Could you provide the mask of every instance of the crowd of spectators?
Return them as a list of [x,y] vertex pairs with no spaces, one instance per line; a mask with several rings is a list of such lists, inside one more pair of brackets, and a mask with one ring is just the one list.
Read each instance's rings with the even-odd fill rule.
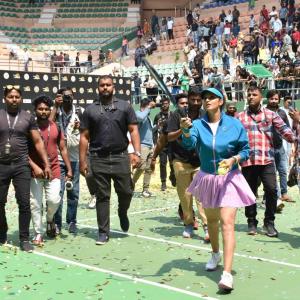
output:
[[[264,89],[271,89],[275,88],[281,90],[283,97],[292,91],[294,100],[300,97],[300,8],[296,9],[294,0],[282,0],[279,7],[274,6],[269,11],[264,4],[260,9],[259,16],[251,10],[247,16],[242,18],[239,9],[235,6],[227,11],[222,9],[217,19],[212,18],[205,18],[205,10],[201,10],[199,4],[187,14],[186,19],[187,24],[186,35],[186,42],[183,48],[186,64],[182,74],[177,75],[180,80],[176,80],[176,74],[172,76],[165,76],[164,80],[174,94],[186,90],[188,85],[211,86],[217,86],[226,92],[227,98],[238,101],[245,99],[245,91],[253,80],[257,81],[259,86]],[[154,11],[150,20],[144,19],[143,26],[139,26],[140,38],[153,39],[157,45],[162,40],[176,39],[173,34],[174,21],[170,18],[163,17],[159,18]],[[249,72],[248,67],[254,64],[261,64],[270,71],[270,77],[266,80],[261,80]],[[248,18],[248,30],[242,30],[246,18]],[[173,33],[169,32],[169,22]],[[142,56],[146,55],[147,51],[143,50]],[[136,61],[136,67],[141,66]]]

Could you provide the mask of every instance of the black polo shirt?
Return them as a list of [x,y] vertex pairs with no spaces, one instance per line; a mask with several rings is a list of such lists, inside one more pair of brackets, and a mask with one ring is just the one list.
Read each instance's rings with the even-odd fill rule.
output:
[[[29,113],[23,110],[20,110],[17,121],[15,125],[14,130],[11,130],[10,143],[11,147],[10,151],[10,155],[5,155],[5,144],[7,143],[9,135],[9,127],[7,119],[7,115],[6,110],[1,109],[0,112],[0,162],[19,161],[23,161],[28,163],[28,144],[30,137],[29,135],[31,130],[38,130],[37,124],[34,117]],[[10,122],[11,126],[13,125],[14,121],[18,114],[9,114]]]
[[128,133],[128,125],[133,124],[138,124],[136,115],[131,105],[126,101],[120,99],[114,98],[113,103],[109,109],[105,109],[101,104],[99,100],[87,107],[82,116],[81,125],[81,129],[89,129],[90,138],[89,151],[92,153],[97,153],[101,155],[106,155],[110,153],[120,153],[127,150],[128,144],[127,131]]

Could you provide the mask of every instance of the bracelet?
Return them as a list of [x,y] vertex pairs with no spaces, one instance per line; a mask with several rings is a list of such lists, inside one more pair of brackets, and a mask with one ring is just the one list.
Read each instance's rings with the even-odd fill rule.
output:
[[189,134],[190,132],[188,128],[181,128],[181,130],[183,133],[184,134]]

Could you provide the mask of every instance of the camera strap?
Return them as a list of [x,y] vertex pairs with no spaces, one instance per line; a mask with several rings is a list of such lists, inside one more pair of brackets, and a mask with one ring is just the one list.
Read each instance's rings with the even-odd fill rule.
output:
[[12,136],[14,132],[15,127],[17,123],[19,116],[19,111],[15,118],[12,127],[11,124],[9,114],[6,112],[7,119],[9,131],[8,139],[7,142],[9,143]]

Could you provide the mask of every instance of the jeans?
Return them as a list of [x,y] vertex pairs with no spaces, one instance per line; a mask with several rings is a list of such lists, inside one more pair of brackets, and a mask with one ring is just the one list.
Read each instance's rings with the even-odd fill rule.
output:
[[[242,172],[250,187],[253,193],[257,196],[258,185],[259,181],[258,178],[260,178],[263,184],[264,189],[266,197],[266,205],[264,222],[265,224],[274,222],[277,203],[277,199],[276,176],[275,167],[274,163],[266,165],[255,165],[242,168]],[[257,214],[257,206],[258,205],[254,204],[245,208],[245,214],[248,220],[248,224],[257,224],[256,216]]]
[[30,208],[30,186],[31,174],[29,164],[24,162],[17,162],[19,163],[4,164],[0,163],[0,237],[3,241],[7,239],[7,235],[8,227],[6,218],[5,207],[7,200],[8,192],[11,181],[12,181],[15,191],[15,195],[18,206],[19,212],[19,235],[20,241],[29,240],[29,231],[31,215]]
[[246,56],[245,55],[244,60],[245,65],[252,65],[252,57],[250,56]]
[[96,210],[99,233],[104,233],[109,235],[110,227],[110,206],[111,184],[111,180],[113,180],[115,190],[118,196],[118,213],[119,217],[127,215],[127,211],[129,208],[133,193],[133,185],[130,172],[130,168],[129,157],[127,153],[114,155],[102,157],[91,156],[91,170],[97,185],[96,196]]
[[198,47],[199,41],[199,36],[197,31],[192,31],[192,35],[194,44]]
[[43,191],[45,191],[47,214],[46,218],[47,222],[52,222],[55,214],[59,206],[60,202],[60,191],[61,183],[59,178],[52,179],[51,181],[42,179],[31,178],[30,189],[30,201],[32,221],[35,234],[43,234],[43,223],[42,225],[43,209],[45,208],[43,205]]
[[[77,210],[79,197],[79,180],[80,176],[79,169],[79,161],[71,161],[71,166],[73,174],[73,189],[68,191],[67,192],[67,205],[66,220],[67,224],[72,223],[70,222],[76,223],[77,214]],[[55,215],[55,222],[60,230],[62,226],[62,215],[63,203],[63,199],[65,188],[65,177],[67,173],[67,170],[64,162],[60,161],[61,179],[60,200],[60,204],[58,209]]]
[[166,183],[167,173],[167,162],[169,158],[170,170],[170,177],[173,176],[174,176],[174,171],[172,162],[170,157],[168,153],[168,149],[164,149],[159,155],[160,161],[160,178],[162,183]]
[[288,161],[287,163],[287,158],[285,150],[283,146],[282,146],[278,149],[274,149],[274,154],[276,170],[278,171],[279,175],[280,191],[278,188],[278,193],[277,193],[279,197],[282,195],[287,194],[287,167]]

